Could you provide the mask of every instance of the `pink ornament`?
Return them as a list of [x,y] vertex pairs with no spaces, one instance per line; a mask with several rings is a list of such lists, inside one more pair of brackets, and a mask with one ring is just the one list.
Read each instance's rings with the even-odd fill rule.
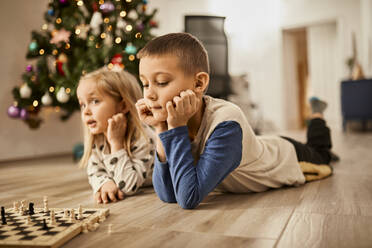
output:
[[26,109],[22,108],[20,111],[19,117],[23,120],[29,119],[28,118],[28,113]]
[[99,7],[101,11],[105,14],[109,13],[113,11],[114,11],[115,7],[111,2],[107,2],[109,3],[104,3]]
[[139,23],[139,25],[138,23],[136,27],[137,29],[137,30],[142,32],[144,29],[144,24],[143,23]]
[[62,4],[65,4],[69,1],[67,0],[60,0],[58,1]]
[[27,72],[31,72],[33,69],[32,65],[27,65],[26,70]]
[[7,112],[9,117],[14,118],[19,118],[20,114],[20,108],[17,107],[12,105],[12,106],[9,107]]

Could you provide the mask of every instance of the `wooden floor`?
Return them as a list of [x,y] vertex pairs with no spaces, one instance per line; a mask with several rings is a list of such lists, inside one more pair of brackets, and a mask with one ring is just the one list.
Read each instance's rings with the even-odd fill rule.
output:
[[[163,204],[156,196],[152,188],[146,188],[139,194],[120,202],[104,205],[110,209],[111,215],[101,225],[97,231],[86,234],[81,234],[65,244],[64,247],[211,247],[358,247],[372,247],[372,133],[333,134],[335,150],[341,157],[341,161],[334,165],[334,175],[322,181],[313,182],[297,188],[286,188],[260,193],[240,195],[228,194],[223,195],[211,194],[196,210],[183,210],[175,204]],[[34,201],[37,208],[42,206],[42,197],[46,194],[49,198],[49,207],[76,207],[81,204],[85,207],[100,207],[92,202],[91,190],[84,171],[79,170],[69,157],[52,158],[18,162],[0,163],[0,206],[11,207],[14,200]],[[108,235],[106,226],[113,223],[114,233]],[[295,137],[303,139],[303,133],[292,133]]]

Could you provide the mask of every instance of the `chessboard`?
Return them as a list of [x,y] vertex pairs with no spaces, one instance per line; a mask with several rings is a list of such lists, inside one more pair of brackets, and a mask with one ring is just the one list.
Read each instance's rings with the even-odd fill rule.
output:
[[[22,215],[15,211],[13,207],[5,210],[6,224],[0,224],[0,247],[37,247],[54,248],[59,247],[83,231],[87,226],[98,225],[97,223],[103,221],[109,214],[109,209],[105,209],[101,208],[97,209],[90,209],[82,208],[82,216],[79,218],[75,215],[75,221],[68,217],[66,219],[66,209],[56,208],[51,208],[45,212],[43,208],[35,208],[33,213],[27,222],[27,214]],[[49,223],[51,210],[53,210],[55,222],[53,225]],[[45,228],[45,223],[47,223],[47,228]]]

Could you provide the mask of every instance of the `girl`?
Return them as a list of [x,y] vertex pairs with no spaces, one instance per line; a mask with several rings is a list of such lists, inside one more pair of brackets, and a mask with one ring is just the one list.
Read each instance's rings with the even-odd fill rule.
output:
[[140,123],[135,106],[136,101],[142,97],[141,89],[135,77],[126,71],[116,71],[103,68],[85,75],[81,78],[77,90],[77,95],[81,110],[81,115],[84,128],[84,154],[80,162],[80,167],[87,168],[89,182],[93,189],[95,201],[100,204],[124,199],[124,195],[132,195],[143,185],[151,185],[155,145],[155,135],[151,128]]

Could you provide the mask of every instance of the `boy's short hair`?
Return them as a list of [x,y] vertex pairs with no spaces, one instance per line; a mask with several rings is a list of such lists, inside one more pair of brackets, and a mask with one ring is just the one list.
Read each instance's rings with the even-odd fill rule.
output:
[[139,59],[149,56],[176,55],[179,59],[179,64],[182,70],[187,74],[191,74],[200,72],[204,72],[209,73],[209,65],[208,54],[206,50],[202,44],[197,38],[192,35],[188,33],[170,33],[165,35],[157,37],[148,42],[139,52],[137,55]]

